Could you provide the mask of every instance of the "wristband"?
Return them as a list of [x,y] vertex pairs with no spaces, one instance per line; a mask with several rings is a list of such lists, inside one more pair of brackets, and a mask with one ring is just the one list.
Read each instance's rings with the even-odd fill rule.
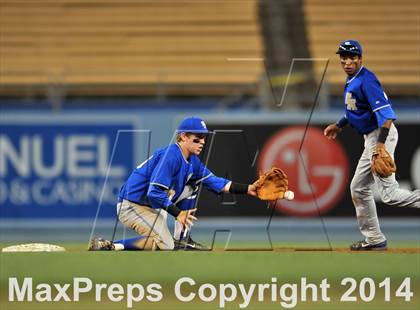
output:
[[179,208],[173,204],[169,205],[166,209],[167,212],[176,218],[177,218],[181,211],[180,208]]
[[377,142],[380,143],[385,143],[386,140],[389,133],[389,131],[390,129],[385,127],[381,127],[380,130],[379,135],[377,139]]
[[231,185],[229,189],[229,192],[235,194],[246,194],[248,193],[248,189],[249,185],[247,184],[237,183],[232,181]]
[[348,123],[348,119],[347,118],[343,116],[340,120],[336,122],[336,124],[338,128],[341,128],[345,127]]

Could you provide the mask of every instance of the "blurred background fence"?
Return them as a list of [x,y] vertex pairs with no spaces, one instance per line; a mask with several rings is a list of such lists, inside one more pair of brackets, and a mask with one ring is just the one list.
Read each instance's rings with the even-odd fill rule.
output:
[[[144,96],[169,100],[173,96],[209,97],[258,96],[269,79],[274,87],[284,88],[292,58],[330,59],[324,86],[330,96],[340,96],[344,78],[335,53],[339,41],[348,38],[357,38],[363,45],[365,62],[379,77],[389,94],[403,98],[410,97],[418,100],[419,72],[419,5],[417,0],[378,0],[368,1],[354,0],[343,3],[327,0],[222,0],[208,1],[176,0],[138,1],[88,0],[84,1],[66,0],[51,1],[31,0],[1,0],[0,5],[0,96],[21,99],[47,98],[49,103],[61,104],[67,97],[88,96],[136,96]],[[296,68],[289,80],[289,93],[298,88],[300,97],[294,103],[295,108],[302,105],[307,91],[311,102],[314,82],[318,80],[325,68],[325,61],[309,62],[302,68]],[[249,58],[262,59],[266,61],[231,61],[235,59]]]

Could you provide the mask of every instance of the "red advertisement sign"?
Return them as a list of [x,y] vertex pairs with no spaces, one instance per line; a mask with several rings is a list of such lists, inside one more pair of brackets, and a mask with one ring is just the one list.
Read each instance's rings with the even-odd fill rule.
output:
[[309,127],[305,135],[305,126],[292,126],[278,131],[266,141],[260,155],[258,165],[259,171],[265,171],[273,166],[283,169],[289,178],[289,189],[296,193],[293,201],[279,200],[276,204],[276,208],[280,211],[291,215],[308,216],[326,212],[338,203],[347,189],[348,183],[349,166],[347,157],[342,146],[336,141],[326,139],[319,128]]

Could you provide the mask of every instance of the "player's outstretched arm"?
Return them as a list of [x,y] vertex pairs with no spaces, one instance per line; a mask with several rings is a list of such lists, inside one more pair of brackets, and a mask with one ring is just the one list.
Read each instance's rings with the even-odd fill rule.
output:
[[225,193],[244,194],[245,194],[256,197],[257,195],[256,190],[256,186],[253,184],[243,184],[230,181],[225,186],[222,191]]

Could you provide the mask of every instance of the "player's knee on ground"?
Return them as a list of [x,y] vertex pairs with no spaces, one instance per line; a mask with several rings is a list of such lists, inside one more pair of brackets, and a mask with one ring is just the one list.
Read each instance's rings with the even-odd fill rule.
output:
[[139,224],[136,230],[136,225],[132,226],[134,227],[129,227],[135,230],[140,235],[145,237],[139,245],[139,248],[145,250],[154,250],[158,249],[163,250],[174,250],[174,242],[172,236],[167,229],[159,233],[153,230],[146,231]]
[[145,238],[141,245],[140,243],[139,246],[142,250],[156,250],[157,248],[157,244],[155,240],[156,239],[150,238]]
[[151,234],[151,235],[140,240],[136,245],[137,246],[139,250],[153,251],[158,249],[161,250],[173,250],[174,248],[174,242],[172,238],[168,238],[164,241],[159,235],[155,234]]

